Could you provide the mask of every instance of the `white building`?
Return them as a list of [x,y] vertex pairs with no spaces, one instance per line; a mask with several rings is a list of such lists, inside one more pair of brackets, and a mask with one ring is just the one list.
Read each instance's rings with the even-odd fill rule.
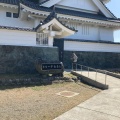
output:
[[107,52],[120,52],[120,44],[116,43],[114,43],[114,37],[113,35],[114,31],[120,29],[120,20],[115,17],[105,5],[108,2],[110,2],[110,0],[40,0],[38,4],[32,3],[26,0],[0,0],[0,45],[7,45],[30,46],[47,46],[52,47],[53,45],[53,40],[56,39],[60,41],[62,40],[60,38],[64,39],[64,47],[63,45],[64,50],[69,51],[86,51]]

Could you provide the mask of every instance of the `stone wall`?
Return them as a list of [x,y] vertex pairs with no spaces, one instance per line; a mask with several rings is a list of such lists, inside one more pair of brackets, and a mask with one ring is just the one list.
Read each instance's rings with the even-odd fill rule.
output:
[[[78,63],[84,65],[89,66],[94,68],[105,69],[120,68],[120,53],[112,53],[96,52],[75,52],[78,57]],[[72,61],[70,59],[72,54],[73,53],[69,51],[65,51],[64,54],[64,64],[65,68],[71,68],[71,63]]]
[[39,58],[43,58],[41,59],[47,62],[57,62],[59,57],[58,56],[58,48],[41,47],[36,47],[20,46],[14,46],[0,45],[0,73],[7,74],[5,73],[10,74],[22,74],[27,73],[27,74],[31,73],[35,73],[37,72],[35,68],[35,60]]

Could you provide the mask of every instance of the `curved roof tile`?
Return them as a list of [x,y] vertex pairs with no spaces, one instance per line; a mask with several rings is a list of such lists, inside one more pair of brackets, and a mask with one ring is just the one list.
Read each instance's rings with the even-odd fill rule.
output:
[[36,30],[41,26],[48,23],[49,22],[55,18],[58,22],[59,20],[59,24],[60,23],[67,28],[73,31],[77,32],[78,31],[74,29],[76,28],[72,28],[68,26],[67,26],[60,21],[57,17],[57,13],[56,15],[55,11],[52,11],[48,17],[41,23],[43,24],[39,24],[35,29]]
[[0,3],[5,3],[14,5],[18,5],[19,4],[19,0],[0,0]]
[[[109,18],[99,13],[97,14],[88,13],[79,11],[72,10],[60,8],[56,8],[56,13],[62,14],[75,16],[80,17],[89,18],[94,19],[107,21],[112,20],[119,20],[116,18]],[[26,6],[36,10],[40,10],[43,11],[52,12],[52,8],[50,8],[39,6],[39,4],[36,4],[32,2],[30,2],[26,0],[25,0],[21,3],[25,5],[26,5]]]
[[[72,10],[60,8],[56,8],[56,13],[68,15],[76,16],[81,17],[94,19],[107,21],[112,20],[117,21],[115,20],[120,21],[119,19],[115,18],[108,18],[103,15],[98,13],[98,14],[87,13],[79,11]],[[21,3],[33,9],[38,10],[50,12],[52,12],[52,8],[43,7],[38,4],[31,2],[27,0],[0,0],[0,3],[5,3],[15,5],[19,5],[19,3]],[[104,4],[102,1],[100,2],[110,11]],[[48,0],[43,1],[46,2],[50,0]]]

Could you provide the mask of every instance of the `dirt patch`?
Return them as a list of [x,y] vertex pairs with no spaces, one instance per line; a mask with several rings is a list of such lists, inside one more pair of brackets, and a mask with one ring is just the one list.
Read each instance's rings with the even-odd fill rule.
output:
[[79,94],[79,93],[74,92],[70,91],[63,91],[55,94],[65,97],[69,97],[67,98],[72,97],[73,97]]
[[[55,118],[65,112],[79,104],[84,101],[90,98],[100,92],[100,90],[95,88],[90,87],[82,83],[67,83],[63,82],[65,83],[54,84],[46,86],[38,86],[25,88],[18,88],[6,90],[0,90],[0,120],[51,120]],[[79,93],[78,95],[70,98],[68,98],[56,95],[56,93],[58,93],[62,91],[70,91],[74,92]]]

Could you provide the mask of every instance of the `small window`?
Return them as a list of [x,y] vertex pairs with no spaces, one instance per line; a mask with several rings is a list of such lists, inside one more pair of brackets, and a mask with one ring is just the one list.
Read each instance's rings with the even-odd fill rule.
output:
[[12,17],[11,12],[6,12],[6,17],[11,17],[11,15]]
[[13,18],[18,18],[18,13],[13,13]]

